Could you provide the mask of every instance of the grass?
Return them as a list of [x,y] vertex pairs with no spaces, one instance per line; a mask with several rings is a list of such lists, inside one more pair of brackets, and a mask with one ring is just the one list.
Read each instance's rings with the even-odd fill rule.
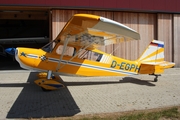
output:
[[116,119],[119,120],[152,120],[167,119],[180,119],[180,113],[178,112],[178,108],[173,108],[169,109],[160,111],[153,112],[143,113],[139,113],[130,115],[122,116]]
[[[91,115],[81,116],[67,117],[63,117],[51,118],[41,118],[40,120],[71,120],[180,120],[180,107],[174,107],[172,108],[159,109],[153,110],[148,110],[144,112],[140,111],[123,113],[115,113],[107,114]],[[34,120],[33,118],[32,120]]]
[[163,110],[158,110],[154,112],[150,111],[143,112],[129,113],[124,114],[126,115],[121,114],[123,115],[112,115],[101,117],[97,116],[81,118],[78,120],[162,120],[160,119],[165,120],[179,120],[180,118],[180,111],[178,111],[178,107],[173,107],[175,108],[171,108]]

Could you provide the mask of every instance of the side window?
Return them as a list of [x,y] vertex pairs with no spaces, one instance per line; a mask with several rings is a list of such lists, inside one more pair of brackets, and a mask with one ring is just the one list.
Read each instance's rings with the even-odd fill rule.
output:
[[[70,47],[68,45],[64,54],[65,55],[69,56],[73,56],[75,52],[75,48],[74,47]],[[56,52],[58,55],[62,54],[63,49],[63,45],[59,45],[56,50]]]
[[101,60],[102,56],[103,55],[95,52],[90,51],[92,52],[91,55],[91,59],[89,60],[98,61],[99,62]]
[[83,50],[79,56],[77,56],[81,59],[86,59],[99,62],[101,59],[103,55],[102,54],[91,51],[87,50]]
[[100,62],[101,58],[102,58],[103,54],[98,54],[98,56],[96,60],[96,61]]

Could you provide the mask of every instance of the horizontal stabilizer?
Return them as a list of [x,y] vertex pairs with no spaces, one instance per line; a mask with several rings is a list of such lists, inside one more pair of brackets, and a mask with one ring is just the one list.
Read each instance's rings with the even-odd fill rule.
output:
[[175,64],[175,63],[164,61],[162,62],[155,63],[151,62],[142,62],[139,70],[139,74],[160,74],[164,72],[164,69],[170,68],[174,66]]
[[160,66],[164,68],[164,69],[173,67],[175,64],[176,63],[171,62],[164,61],[160,62],[155,62],[157,63],[153,62],[141,62],[141,64],[148,65]]

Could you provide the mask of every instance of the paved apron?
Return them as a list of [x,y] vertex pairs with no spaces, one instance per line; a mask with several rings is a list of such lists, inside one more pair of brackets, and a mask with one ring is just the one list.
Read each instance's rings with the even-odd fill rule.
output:
[[31,118],[54,117],[82,115],[88,114],[120,112],[125,111],[140,110],[173,106],[180,106],[180,69],[176,68],[172,68],[165,71],[163,75],[159,77],[159,82],[153,82],[154,76],[145,75],[141,75],[126,77],[125,78],[119,77],[74,77],[60,76],[63,80],[66,87],[59,90],[48,92],[43,92],[40,87],[36,86],[33,81],[37,79],[37,73],[23,70],[5,71],[0,71],[0,120],[9,119]]

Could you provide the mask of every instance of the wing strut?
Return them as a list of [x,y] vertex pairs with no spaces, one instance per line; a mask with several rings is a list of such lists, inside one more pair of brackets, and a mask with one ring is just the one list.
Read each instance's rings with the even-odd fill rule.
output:
[[60,64],[64,55],[64,54],[66,51],[67,46],[69,39],[69,37],[66,37],[66,39],[64,43],[63,50],[59,60],[58,64],[56,68],[56,72],[59,70],[60,66]]
[[[95,42],[96,42],[94,39],[91,43],[86,46],[82,46],[76,54],[63,65],[60,67],[60,63],[59,62],[58,65],[56,69],[56,72],[61,68],[65,66],[68,62],[75,58],[80,52],[84,50],[90,46]],[[104,39],[104,41],[110,39],[115,38],[113,37],[111,38]],[[62,60],[62,58],[60,56],[61,59],[58,61],[61,62]],[[66,42],[66,46],[67,48],[67,44]],[[63,50],[64,52],[64,48],[63,46]]]
[[63,65],[60,67],[59,65],[58,70],[65,66],[65,65],[69,63],[69,61],[70,61],[76,57],[82,50],[84,50],[92,44],[93,42],[92,43],[86,46],[87,47],[82,46],[76,54]]

